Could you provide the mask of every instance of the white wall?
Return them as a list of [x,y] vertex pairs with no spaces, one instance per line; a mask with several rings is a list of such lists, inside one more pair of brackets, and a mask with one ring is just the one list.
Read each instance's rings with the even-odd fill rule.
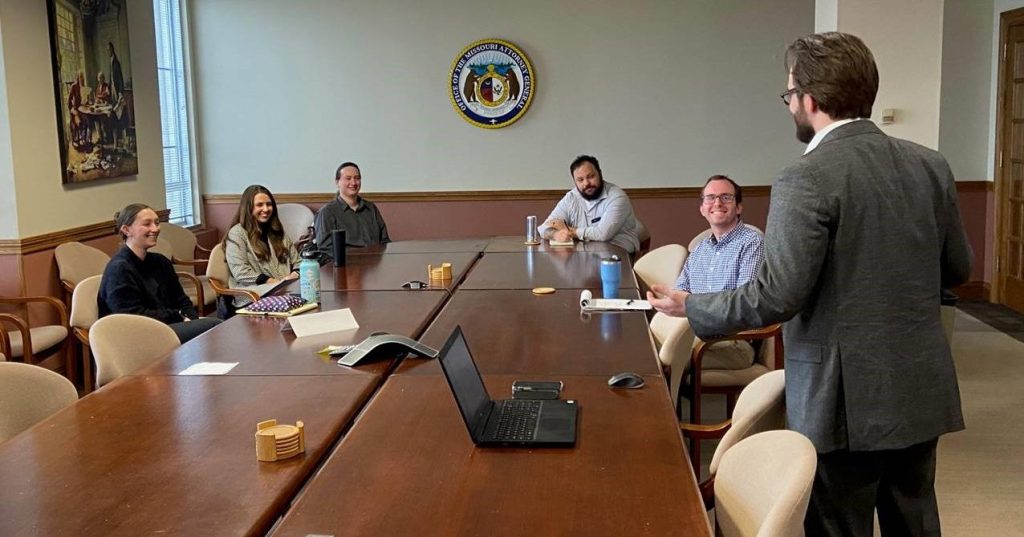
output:
[[880,86],[873,110],[872,119],[879,123],[884,108],[897,109],[896,122],[890,125],[879,125],[889,135],[911,140],[934,149],[938,147],[943,17],[943,0],[840,0],[838,4],[838,30],[859,35],[873,52],[879,72]]
[[820,33],[832,31],[837,31],[838,25],[838,0],[816,0],[815,5],[815,33]]
[[[199,126],[200,170],[207,194],[236,193],[255,181],[281,192],[323,192],[333,190],[333,169],[344,159],[361,163],[366,191],[470,190],[569,187],[567,164],[580,152],[597,155],[608,179],[628,187],[700,185],[711,173],[728,173],[744,184],[769,184],[777,171],[803,150],[794,139],[792,121],[777,95],[786,86],[782,55],[789,41],[814,30],[814,0],[754,0],[522,1],[509,6],[489,7],[471,0],[316,1],[224,0],[191,3],[194,72]],[[449,103],[446,80],[452,59],[467,44],[487,36],[511,40],[527,53],[537,74],[537,92],[530,110],[515,125],[491,132],[464,123]]]
[[[0,4],[0,22],[3,51],[3,76],[6,89],[6,113],[9,123],[9,142],[0,137],[0,174],[6,174],[3,157],[9,150],[17,208],[15,225],[10,224],[11,215],[4,206],[11,200],[5,187],[0,229],[0,238],[22,238],[110,219],[114,212],[130,202],[145,202],[157,208],[166,207],[163,180],[162,145],[156,71],[153,8],[150,0],[126,0],[128,11],[140,173],[135,177],[93,182],[80,185],[62,185],[60,159],[46,2],[38,0],[3,0]],[[4,188],[6,179],[0,178],[0,188]]]
[[992,180],[989,151],[990,75],[992,60],[992,0],[945,0],[943,21],[942,80],[940,106],[939,149],[947,159],[957,179],[971,181]]

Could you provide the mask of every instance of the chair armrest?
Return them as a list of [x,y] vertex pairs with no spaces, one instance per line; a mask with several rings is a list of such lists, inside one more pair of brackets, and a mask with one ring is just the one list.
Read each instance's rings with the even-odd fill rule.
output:
[[211,277],[207,279],[218,295],[248,297],[253,303],[261,297],[255,292],[243,289],[237,289],[226,287],[217,279]]
[[[31,338],[29,328],[27,322],[17,315],[6,313],[0,313],[0,325],[6,324],[13,325],[22,335],[23,361],[30,364],[34,362],[34,357],[32,353]],[[0,329],[0,353],[3,353],[6,358],[13,361],[14,358],[9,337],[6,330]]]
[[208,257],[212,249],[206,248],[201,245],[197,243],[196,245],[196,249],[200,252],[205,253]]
[[682,422],[678,424],[684,437],[695,440],[716,439],[721,438],[731,426],[731,418],[720,423],[707,425]]
[[0,297],[0,303],[25,305],[29,303],[39,303],[48,304],[54,308],[60,320],[59,326],[69,326],[67,307],[59,300],[55,298],[47,296],[28,296],[26,297]]
[[[776,342],[781,342],[782,325],[781,322],[765,327],[743,331],[730,336],[726,336],[707,340],[701,340],[693,349],[691,360],[691,369],[695,377],[699,377],[702,358],[707,348],[716,343],[724,341],[737,340],[742,340],[746,341],[755,340],[765,340],[777,336]],[[782,355],[779,352],[777,359]]]
[[202,283],[197,276],[186,272],[176,272],[176,275],[181,279],[187,280],[191,282],[196,290],[196,298],[198,302],[195,306],[197,310],[202,314],[202,310],[205,304],[204,292]]
[[177,265],[202,266],[206,265],[208,263],[208,259],[182,259],[172,256],[171,259],[172,264]]

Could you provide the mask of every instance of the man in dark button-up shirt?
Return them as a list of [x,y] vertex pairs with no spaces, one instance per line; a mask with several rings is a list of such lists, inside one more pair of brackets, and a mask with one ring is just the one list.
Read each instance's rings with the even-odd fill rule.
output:
[[361,171],[355,163],[345,162],[337,168],[335,180],[339,196],[321,208],[316,215],[314,224],[318,249],[329,257],[333,256],[333,246],[332,231],[344,229],[347,246],[363,247],[390,242],[385,222],[380,212],[374,204],[358,196],[361,186]]

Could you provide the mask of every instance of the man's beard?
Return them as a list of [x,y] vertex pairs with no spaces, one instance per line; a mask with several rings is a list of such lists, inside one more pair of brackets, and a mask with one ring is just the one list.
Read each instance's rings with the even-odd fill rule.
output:
[[595,189],[592,194],[587,194],[585,190],[579,188],[578,190],[582,197],[587,200],[593,200],[597,199],[602,195],[604,186],[603,179],[600,184]]
[[814,128],[810,124],[807,119],[805,110],[801,107],[793,117],[796,127],[796,138],[801,142],[807,144],[811,142],[815,134]]

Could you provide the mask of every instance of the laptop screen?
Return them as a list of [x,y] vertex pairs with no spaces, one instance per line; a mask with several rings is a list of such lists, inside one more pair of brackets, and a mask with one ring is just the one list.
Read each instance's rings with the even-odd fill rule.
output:
[[444,373],[456,400],[471,436],[476,435],[475,431],[482,430],[491,401],[471,355],[460,326],[456,326],[438,355]]

